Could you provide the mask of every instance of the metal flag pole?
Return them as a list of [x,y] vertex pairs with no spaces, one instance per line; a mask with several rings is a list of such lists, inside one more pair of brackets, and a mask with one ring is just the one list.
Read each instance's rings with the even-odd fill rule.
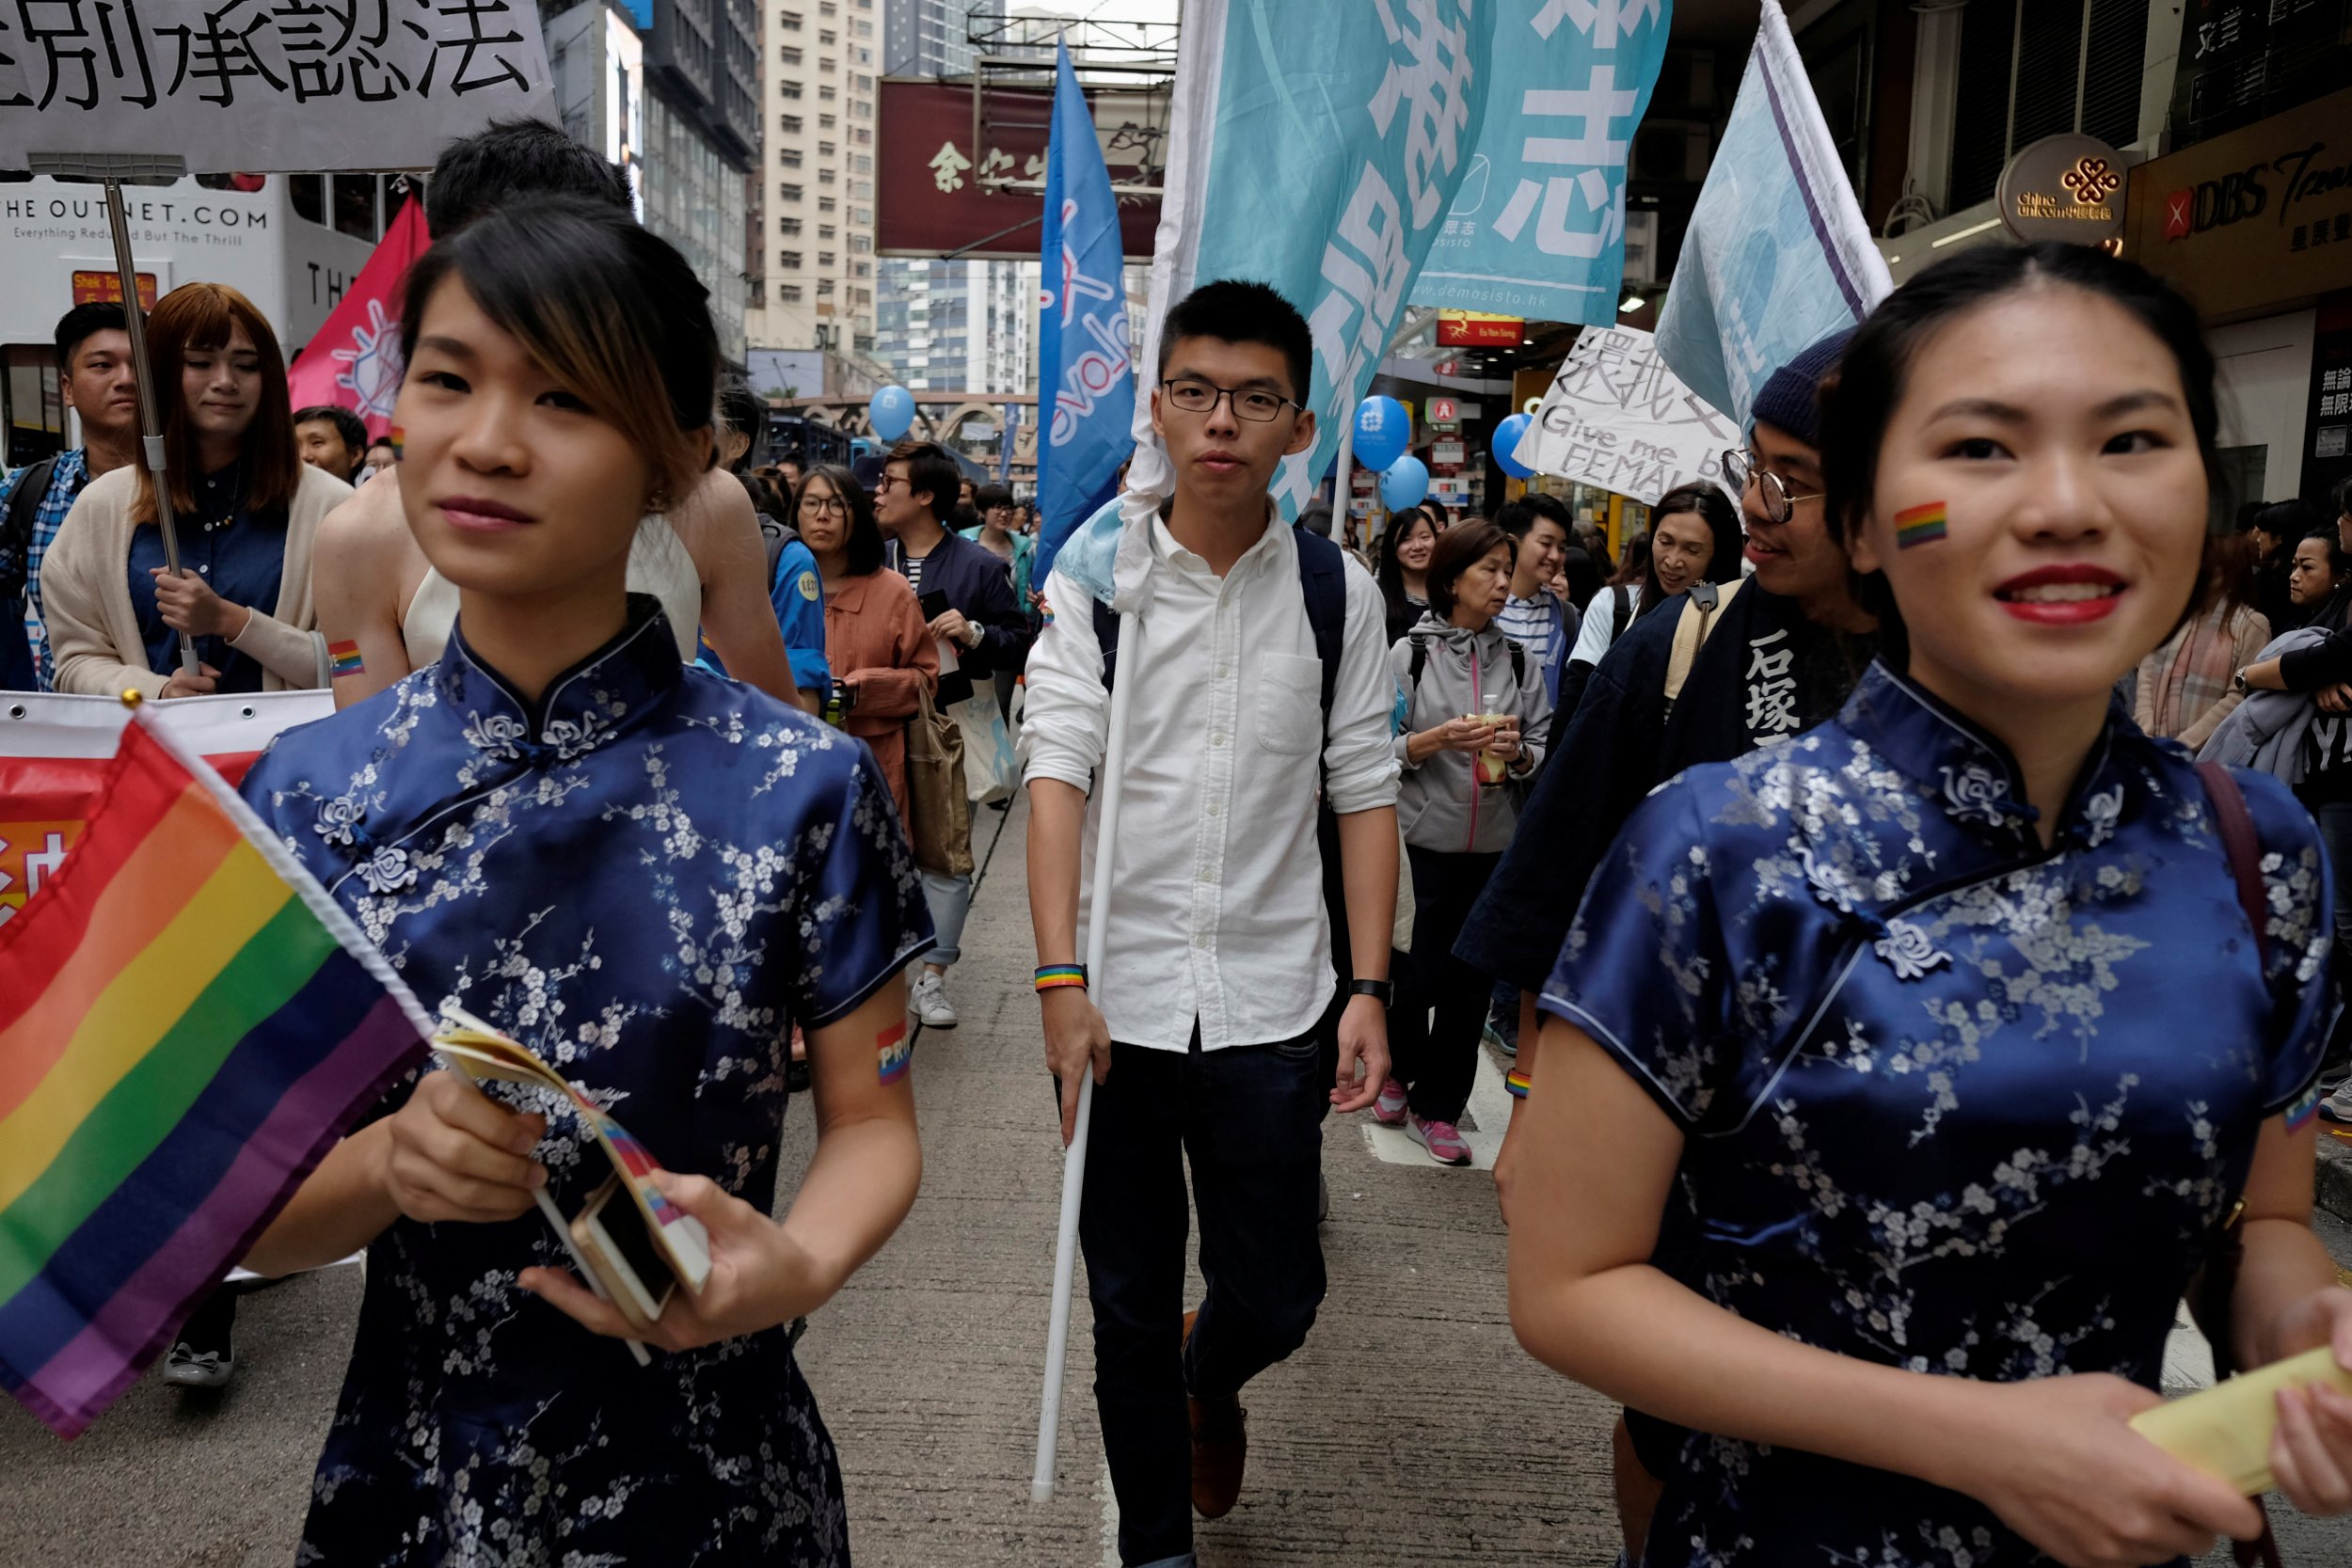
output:
[[[103,182],[137,393],[144,461],[151,475],[160,533],[167,569],[176,576],[182,571],[168,484],[163,428],[145,334],[145,315],[140,301],[120,182],[125,180],[178,179],[186,172],[185,160],[180,154],[34,152],[27,156],[28,172],[38,175]],[[191,636],[183,630],[178,636],[182,671],[193,675],[199,670]]]
[[[1094,1081],[1090,1069],[1082,1073],[1073,1133],[1065,1155],[1039,1434],[1032,1481],[1032,1503],[1049,1503],[1055,1493],[1055,1468]],[[1129,712],[1139,681],[1140,619],[1132,610],[1120,615],[1120,675],[1112,694],[1104,758],[1100,775],[1102,790],[1086,958],[1089,978],[1099,986],[1106,956],[1109,908],[1121,799]]]
[[1353,460],[1354,420],[1352,411],[1343,428],[1342,439],[1336,459],[1333,507],[1337,537],[1343,548],[1351,539],[1354,526],[1351,490]]

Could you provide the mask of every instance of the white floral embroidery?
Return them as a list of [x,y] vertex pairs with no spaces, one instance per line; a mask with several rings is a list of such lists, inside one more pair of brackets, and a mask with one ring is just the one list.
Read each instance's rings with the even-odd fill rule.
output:
[[2114,837],[2123,805],[2123,785],[2119,782],[2109,789],[2088,796],[2084,802],[2087,847],[2094,848],[2104,846]]
[[406,851],[397,846],[386,845],[378,847],[359,863],[356,869],[360,879],[372,893],[381,895],[410,886],[416,881],[417,870],[410,863]]
[[354,842],[354,829],[360,819],[360,810],[357,801],[348,797],[341,797],[320,801],[317,819],[313,824],[313,831],[329,844],[349,846]]
[[1971,762],[1956,771],[1949,764],[1940,768],[1946,800],[1954,816],[1963,818],[1972,816],[1994,826],[2004,825],[2010,818],[2007,791],[1995,775],[1982,763]]
[[1921,978],[1931,971],[1950,961],[1949,954],[1939,949],[1921,927],[1902,920],[1888,923],[1887,933],[1874,943],[1874,953],[1892,967],[1898,978],[1907,980]]

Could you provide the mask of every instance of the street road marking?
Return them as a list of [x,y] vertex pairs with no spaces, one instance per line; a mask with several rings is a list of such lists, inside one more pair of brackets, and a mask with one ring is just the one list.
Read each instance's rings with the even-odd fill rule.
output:
[[[1469,1101],[1470,1113],[1478,1125],[1463,1133],[1473,1153],[1470,1169],[1491,1170],[1510,1117],[1511,1099],[1492,1053],[1482,1042],[1477,1048],[1476,1071]],[[1374,1155],[1387,1163],[1438,1169],[1428,1153],[1400,1127],[1384,1127],[1367,1116],[1362,1123],[1366,1144]]]

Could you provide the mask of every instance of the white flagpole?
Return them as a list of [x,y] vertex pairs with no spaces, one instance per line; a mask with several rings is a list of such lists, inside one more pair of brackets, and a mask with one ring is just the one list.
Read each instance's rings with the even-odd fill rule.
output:
[[[1056,1461],[1094,1080],[1090,1070],[1082,1074],[1073,1138],[1066,1148],[1038,1441],[1032,1481],[1032,1503],[1048,1503],[1054,1496]],[[1129,714],[1139,680],[1140,618],[1129,610],[1120,616],[1119,672],[1111,701],[1104,758],[1100,776],[1101,796],[1086,959],[1089,983],[1099,988],[1104,972]]]

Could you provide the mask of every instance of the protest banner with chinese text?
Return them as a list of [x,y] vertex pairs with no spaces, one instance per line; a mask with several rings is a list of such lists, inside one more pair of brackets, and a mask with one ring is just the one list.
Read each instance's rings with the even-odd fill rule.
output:
[[1646,110],[1667,46],[1671,0],[1498,0],[1480,13],[1494,40],[1487,108],[1472,157],[1411,295],[1413,303],[1470,309],[1546,320],[1607,325],[1616,318],[1624,270],[1627,166],[1634,129]]
[[[1158,321],[1198,282],[1243,277],[1269,282],[1307,315],[1314,337],[1313,382],[1305,401],[1319,421],[1313,448],[1284,462],[1273,490],[1285,514],[1294,516],[1336,458],[1351,413],[1385,354],[1418,272],[1459,184],[1484,113],[1493,29],[1484,10],[1456,0],[1198,0],[1185,16],[1142,364],[1156,364]],[[1132,487],[1165,491],[1171,476],[1150,425],[1148,400],[1138,400]],[[1303,37],[1319,40],[1311,55],[1290,46]]]
[[1571,350],[1514,452],[1518,463],[1538,472],[1594,485],[1653,504],[1670,489],[1698,481],[1721,483],[1721,455],[1740,443],[1740,427],[1684,386],[1660,357],[1653,336],[1635,328],[1613,327],[1583,331]]
[[189,173],[427,167],[448,141],[480,131],[494,117],[554,114],[537,8],[524,0],[138,0],[137,5],[57,1],[0,8],[0,168],[22,169],[40,154],[178,154]]

